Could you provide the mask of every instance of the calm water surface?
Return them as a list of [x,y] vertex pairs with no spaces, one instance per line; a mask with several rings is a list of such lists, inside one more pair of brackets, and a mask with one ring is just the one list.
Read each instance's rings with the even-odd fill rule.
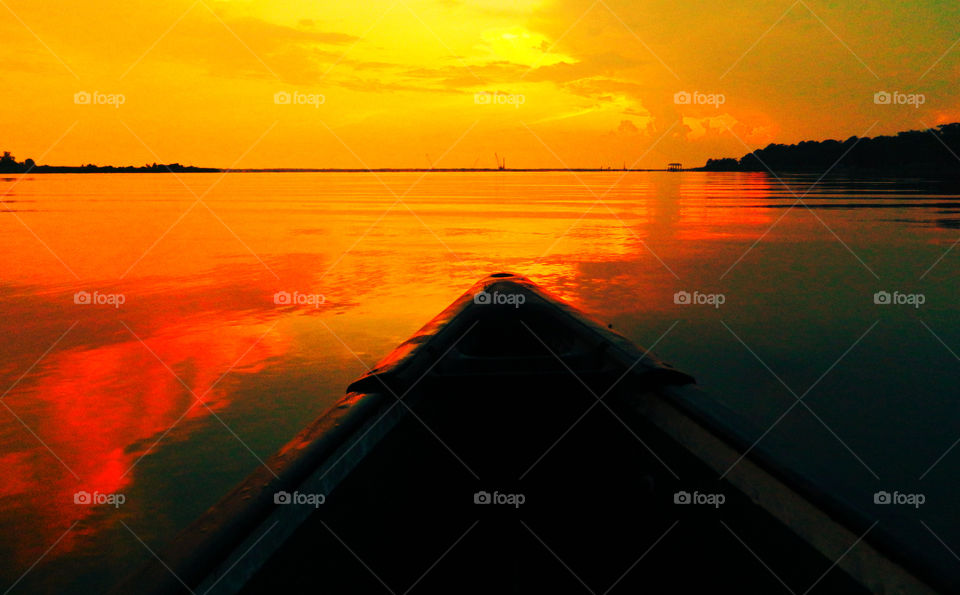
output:
[[[709,395],[755,426],[761,443],[792,467],[817,479],[949,568],[960,569],[947,547],[960,552],[960,512],[953,480],[960,474],[960,421],[958,296],[960,199],[956,186],[912,180],[866,180],[789,177],[782,182],[763,174],[609,173],[184,174],[31,175],[0,179],[0,337],[0,589],[21,593],[104,588],[159,548],[340,396],[346,384],[446,306],[477,279],[499,269],[525,274],[696,377]],[[922,508],[874,506],[871,495],[878,490],[925,494]],[[125,496],[120,507],[74,504],[77,491]],[[873,303],[877,291],[923,294],[923,305]],[[720,306],[674,303],[679,291],[724,295]],[[275,304],[276,292],[324,296],[323,304]],[[113,303],[76,303],[77,291]]]

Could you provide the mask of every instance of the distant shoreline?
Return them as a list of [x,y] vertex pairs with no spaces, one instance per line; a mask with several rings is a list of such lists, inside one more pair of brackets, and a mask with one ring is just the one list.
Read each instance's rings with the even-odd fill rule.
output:
[[[505,172],[619,172],[623,173],[636,172],[663,172],[672,171],[665,168],[652,168],[646,169],[630,168],[626,169],[618,168],[471,168],[222,168],[183,167],[179,168],[129,168],[109,166],[98,167],[76,166],[38,166],[26,171],[0,171],[0,175],[17,174],[84,173],[436,173]],[[678,171],[704,171],[702,167]]]
[[[360,174],[401,173],[441,174],[446,173],[608,173],[639,173],[650,172],[679,173],[688,172],[758,174],[777,176],[798,175],[823,176],[825,172],[811,169],[787,169],[770,171],[762,169],[707,168],[702,166],[678,170],[661,169],[553,168],[512,168],[506,169],[484,168],[354,168],[285,168],[233,169],[203,168],[196,167],[177,169],[154,169],[105,167],[97,168],[62,166],[43,166],[27,171],[0,171],[0,180],[13,176],[67,174],[179,174],[212,173],[352,173]],[[873,168],[858,168],[836,167],[825,175],[830,178],[849,177],[942,179],[960,179],[960,172],[948,170],[914,169],[884,170]]]
[[773,174],[833,174],[862,176],[937,177],[960,177],[960,121],[927,129],[898,132],[895,136],[859,137],[853,136],[845,140],[804,141],[792,145],[774,144],[751,152],[740,158],[709,158],[702,167],[682,168],[681,163],[674,163],[665,168],[628,168],[624,167],[574,168],[565,167],[543,168],[506,168],[504,163],[497,157],[497,168],[393,168],[221,168],[199,167],[177,163],[163,164],[152,163],[141,166],[99,166],[92,164],[77,166],[38,165],[31,158],[19,163],[10,152],[4,152],[0,158],[0,174],[93,173],[475,173],[498,172],[678,172],[682,171],[719,172],[769,172]]
[[[507,173],[635,173],[654,172],[677,173],[687,172],[765,174],[776,176],[791,175],[824,175],[823,170],[796,168],[775,169],[771,171],[762,168],[748,169],[700,166],[677,170],[662,168],[630,168],[626,169],[600,168],[382,168],[212,168],[191,167],[169,168],[160,166],[144,168],[104,166],[95,168],[84,166],[38,166],[25,171],[0,171],[0,179],[12,176],[62,174],[158,174],[227,173],[365,173],[375,174],[380,173]],[[841,166],[828,171],[829,177],[874,177],[945,178],[954,179],[960,177],[957,170],[915,167],[886,169]]]

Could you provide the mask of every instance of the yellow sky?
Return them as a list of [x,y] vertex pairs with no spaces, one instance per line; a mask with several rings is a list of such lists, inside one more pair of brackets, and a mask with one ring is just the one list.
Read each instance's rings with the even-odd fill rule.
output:
[[[695,167],[711,156],[738,156],[767,143],[881,134],[960,120],[960,43],[960,5],[953,1],[842,3],[835,0],[807,0],[747,3],[737,1],[481,0],[376,0],[350,3],[300,0],[69,1],[1,0],[0,32],[5,54],[0,106],[5,114],[0,149],[49,164],[174,162],[224,167],[493,167],[495,152],[506,156],[508,167],[585,167],[614,166],[660,167],[673,160]],[[890,104],[875,104],[875,92],[899,92]]]

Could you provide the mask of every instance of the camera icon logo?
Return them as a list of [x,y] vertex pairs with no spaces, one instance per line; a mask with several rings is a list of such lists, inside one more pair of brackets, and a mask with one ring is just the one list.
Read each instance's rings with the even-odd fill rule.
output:
[[274,503],[278,505],[291,504],[292,500],[291,494],[285,491],[279,491],[274,494]]
[[874,294],[874,304],[887,305],[891,304],[891,294],[886,291],[879,291]]
[[291,94],[286,91],[279,91],[274,94],[274,103],[278,105],[287,105],[291,104]]
[[74,294],[73,299],[75,304],[92,304],[92,297],[90,293],[86,291],[79,291]]
[[86,505],[91,504],[92,500],[91,493],[84,491],[79,491],[74,494],[74,503],[77,504]]
[[487,305],[492,303],[491,294],[485,291],[480,291],[475,294],[473,300],[475,304],[483,305]]
[[674,303],[676,304],[687,305],[691,303],[691,294],[686,291],[679,291],[674,294]]
[[474,94],[474,98],[475,104],[484,104],[484,105],[492,103],[492,94],[489,92],[479,92]]
[[878,105],[888,105],[892,103],[892,97],[891,93],[884,91],[880,91],[874,94],[874,103]]
[[674,94],[674,103],[678,105],[690,105],[692,102],[692,97],[691,93],[684,91],[679,91]]
[[890,504],[892,500],[890,492],[883,491],[879,491],[874,494],[874,504],[878,504],[883,505]]
[[474,504],[489,504],[492,502],[490,493],[484,491],[480,491],[474,494]]
[[91,104],[91,94],[85,91],[81,91],[74,94],[74,103],[80,105],[87,105]]
[[292,303],[292,297],[290,293],[285,291],[279,291],[274,294],[274,303],[278,305],[288,305]]
[[674,504],[690,504],[692,500],[690,492],[683,491],[679,491],[674,494]]

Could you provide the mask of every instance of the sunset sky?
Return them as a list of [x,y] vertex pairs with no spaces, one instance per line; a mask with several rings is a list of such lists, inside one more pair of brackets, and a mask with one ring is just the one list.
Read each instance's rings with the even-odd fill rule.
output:
[[[0,0],[0,33],[5,51],[0,107],[5,114],[0,149],[47,164],[135,164],[166,162],[225,167],[494,167],[494,151],[507,158],[507,167],[661,167],[671,160],[698,167],[709,157],[738,156],[769,143],[890,133],[960,120],[960,5],[955,0],[881,1],[862,4],[831,0],[739,2],[572,0],[398,0],[351,2],[292,0],[48,1]],[[875,92],[922,94],[922,105],[874,103]],[[674,102],[677,92],[697,93],[688,105]],[[90,93],[91,104],[77,103],[76,93]]]

